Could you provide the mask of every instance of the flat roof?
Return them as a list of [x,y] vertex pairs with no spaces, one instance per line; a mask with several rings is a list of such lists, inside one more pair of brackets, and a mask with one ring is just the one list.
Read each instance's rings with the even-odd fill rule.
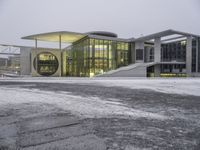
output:
[[170,29],[168,30],[167,30],[153,34],[152,34],[138,38],[134,39],[133,38],[129,40],[132,41],[145,41],[150,40],[156,38],[168,36],[175,34],[181,35],[183,36],[187,36],[200,37],[200,35],[197,35],[189,33],[178,31]]
[[84,37],[88,35],[86,34],[73,32],[65,31],[60,31],[58,32],[54,32],[44,33],[38,34],[22,37],[22,39],[33,40],[45,41],[54,42],[59,42],[60,40],[60,36],[61,38],[61,42],[64,43],[72,43],[78,40],[79,40]]
[[[152,34],[138,38],[124,39],[116,37],[105,36],[108,35],[112,34],[111,33],[103,31],[95,32],[93,33],[100,33],[100,35],[91,34],[94,32],[83,33],[81,33],[66,31],[53,32],[37,34],[28,36],[22,37],[22,39],[33,40],[43,41],[56,42],[60,42],[60,36],[61,38],[61,42],[64,43],[73,43],[87,36],[91,37],[92,38],[96,38],[109,40],[124,41],[128,42],[141,41],[147,41],[155,38],[164,37],[176,34],[184,36],[187,36],[200,37],[200,35],[197,35],[189,33],[168,29],[170,30],[167,30],[153,34]],[[107,33],[105,35],[103,33]],[[114,36],[114,33],[112,33],[113,34]]]
[[[124,39],[116,37],[112,37],[115,35],[116,36],[118,35],[110,32],[102,31],[98,31],[85,33],[81,33],[66,31],[60,31],[58,32],[51,32],[38,34],[22,37],[22,39],[31,40],[45,41],[52,42],[59,42],[60,40],[60,35],[61,37],[61,42],[64,43],[73,43],[87,36],[91,38],[93,38],[109,40],[121,41],[128,42],[128,39]],[[99,35],[96,35],[97,34]]]

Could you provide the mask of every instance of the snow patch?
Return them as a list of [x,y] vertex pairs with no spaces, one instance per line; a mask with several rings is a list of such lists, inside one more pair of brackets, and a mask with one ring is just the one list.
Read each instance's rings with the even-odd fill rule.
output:
[[33,77],[35,78],[29,77],[31,78],[17,78],[19,79],[13,78],[0,78],[0,81],[7,82],[7,81],[16,82],[33,82],[50,83],[81,84],[86,85],[84,84],[95,85],[99,85],[109,87],[123,87],[133,89],[144,89],[153,90],[158,92],[174,94],[189,95],[200,96],[200,78],[110,78],[105,78],[107,77],[101,78],[80,78],[60,77],[47,77],[49,78],[42,77],[44,78],[38,77]]
[[25,103],[38,102],[51,104],[56,105],[61,108],[69,111],[73,114],[86,118],[96,118],[111,117],[115,116],[120,117],[118,116],[125,117],[130,117],[134,118],[143,117],[151,119],[157,119],[162,120],[169,119],[168,117],[160,114],[148,112],[131,108],[124,104],[116,100],[116,102],[107,100],[101,99],[97,97],[84,97],[72,95],[71,94],[66,92],[58,93],[47,91],[42,91],[35,89],[32,90],[28,89],[14,88],[10,88],[0,87],[0,105],[9,104],[16,104]]

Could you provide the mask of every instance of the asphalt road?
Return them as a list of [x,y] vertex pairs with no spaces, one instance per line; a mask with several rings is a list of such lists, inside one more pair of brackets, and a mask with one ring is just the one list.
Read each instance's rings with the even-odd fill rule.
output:
[[92,84],[46,83],[37,83],[7,82],[0,82],[0,87],[8,87],[15,86],[18,88],[35,89],[39,89],[42,91],[62,91],[69,92],[73,95],[78,95],[84,97],[98,97],[102,99],[118,99],[130,107],[149,112],[162,114],[170,118],[166,120],[160,120],[149,118],[139,117],[141,118],[126,118],[120,117],[106,118],[80,118],[71,114],[71,113],[55,106],[43,103],[26,103],[0,106],[0,150],[9,149],[37,150],[44,149],[65,149],[70,150],[74,149],[89,150],[97,149],[101,150],[105,149],[112,150],[152,149],[163,149],[161,150],[176,149],[187,150],[200,149],[200,97],[188,95],[168,94],[147,90],[131,89],[119,87],[106,87]]

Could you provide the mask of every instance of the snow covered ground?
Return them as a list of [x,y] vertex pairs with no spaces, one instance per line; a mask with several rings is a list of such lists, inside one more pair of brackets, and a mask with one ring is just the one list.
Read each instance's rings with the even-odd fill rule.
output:
[[10,78],[0,78],[0,81],[5,81],[5,82],[9,81],[18,82],[25,82],[54,83],[63,83],[84,84],[89,84],[105,86],[110,87],[116,86],[129,88],[134,89],[148,89],[153,90],[159,92],[175,94],[180,94],[193,95],[200,96],[200,78],[104,78],[62,78],[58,77],[46,78],[34,77],[36,78],[14,78],[16,79]]
[[[184,149],[186,150],[200,147],[200,79],[196,78],[181,78],[165,79],[161,78],[157,79],[137,78],[14,78],[0,78],[0,148],[20,148],[24,150],[41,149],[75,149],[88,150],[97,149],[101,150],[106,149],[123,149],[127,150],[138,149]],[[91,143],[89,148],[87,143]],[[79,141],[79,145],[75,144]]]
[[97,97],[84,97],[73,95],[67,92],[55,92],[43,91],[35,89],[31,89],[6,88],[0,87],[0,95],[1,99],[0,101],[0,105],[9,104],[21,104],[29,102],[41,102],[45,103],[52,104],[66,110],[70,111],[72,114],[77,115],[80,117],[89,118],[98,118],[118,116],[127,117],[145,117],[155,119],[164,119],[168,118],[168,117],[161,115],[143,111],[132,108],[130,108],[126,105],[116,99],[111,99],[107,100],[101,99]]

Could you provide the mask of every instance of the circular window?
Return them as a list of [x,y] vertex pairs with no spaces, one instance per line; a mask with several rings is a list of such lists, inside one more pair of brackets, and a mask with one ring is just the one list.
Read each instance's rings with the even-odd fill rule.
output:
[[54,74],[58,69],[59,64],[58,60],[56,56],[49,52],[43,52],[39,54],[38,54],[34,59],[33,65],[35,70],[41,75],[44,76],[50,76]]

